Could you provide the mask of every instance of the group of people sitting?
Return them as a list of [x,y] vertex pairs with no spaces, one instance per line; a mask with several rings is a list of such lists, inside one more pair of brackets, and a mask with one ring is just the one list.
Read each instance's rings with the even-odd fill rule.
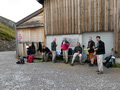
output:
[[[98,71],[97,69],[98,74],[103,74],[103,59],[104,61],[103,57],[105,53],[105,43],[102,41],[100,36],[97,36],[97,38],[96,36],[97,44],[95,47],[95,43],[92,38],[93,37],[89,37],[88,46],[87,48],[89,55],[88,55],[90,59],[90,63],[89,66],[94,66],[94,58],[96,57],[94,57],[96,53],[97,59]],[[51,52],[49,48],[44,45],[42,46],[40,42],[39,45],[38,51],[40,51],[42,56],[42,62],[46,61],[47,62],[49,58],[50,54],[52,54],[52,62],[54,62],[55,64],[56,60],[57,46],[58,46],[56,42],[56,37],[51,44]],[[74,52],[71,63],[70,62],[71,66],[74,66],[74,62],[77,56],[79,57],[79,61],[81,65],[82,64],[84,63],[82,59],[82,54],[83,50],[84,50],[79,42],[77,42],[77,44],[75,48],[74,47]],[[68,38],[64,38],[61,44],[62,55],[64,60],[64,63],[68,64],[69,60],[68,59],[68,52],[70,44],[67,39]],[[33,45],[29,46],[28,43],[26,46],[27,50],[27,54],[30,55],[34,55],[36,53],[34,43],[31,44]]]

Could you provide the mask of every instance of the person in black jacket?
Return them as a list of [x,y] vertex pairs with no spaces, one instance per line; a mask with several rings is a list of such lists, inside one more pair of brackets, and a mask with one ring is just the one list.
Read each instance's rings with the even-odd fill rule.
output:
[[97,70],[98,74],[103,74],[103,57],[105,53],[105,45],[103,41],[101,41],[101,37],[99,36],[97,36],[96,39],[98,43],[97,42],[97,46],[95,50],[96,52],[97,57],[98,71]]
[[36,51],[35,46],[33,41],[30,47],[27,43],[26,47],[27,49],[27,54],[30,55],[35,55]]
[[56,54],[56,48],[57,46],[56,41],[56,37],[51,44],[52,54],[52,62],[56,63],[55,62]]
[[38,46],[38,50],[36,50],[42,52],[42,43],[40,41],[38,45],[40,46]]
[[90,62],[89,66],[94,66],[94,53],[95,43],[92,39],[92,37],[89,37],[88,47],[89,57],[91,62]]
[[44,62],[44,58],[46,58],[46,63],[48,61],[50,52],[50,49],[44,45],[43,44],[42,53],[42,62]]
[[71,66],[75,65],[74,64],[74,61],[78,55],[79,57],[80,64],[82,64],[82,48],[79,42],[78,41],[76,48],[75,46],[74,52],[75,52],[72,59]]

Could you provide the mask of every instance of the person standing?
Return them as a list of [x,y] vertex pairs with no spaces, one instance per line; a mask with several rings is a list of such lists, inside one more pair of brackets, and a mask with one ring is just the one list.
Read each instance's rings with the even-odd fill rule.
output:
[[66,61],[64,61],[67,65],[68,61],[68,49],[70,45],[70,44],[67,40],[65,37],[61,44],[61,48],[63,52],[63,59]]
[[97,42],[97,46],[95,50],[96,52],[97,58],[98,70],[97,69],[98,74],[103,74],[103,57],[105,53],[105,45],[103,41],[102,41],[100,36],[97,36],[96,38]]
[[56,37],[51,44],[52,54],[52,62],[54,62],[55,64],[56,60],[55,62],[56,54],[56,48],[57,46],[56,41]]
[[90,61],[89,67],[90,66],[94,66],[94,53],[95,43],[92,39],[92,37],[89,37],[88,48],[89,55]]
[[74,60],[75,60],[77,56],[79,56],[79,60],[80,64],[84,64],[82,62],[82,48],[79,42],[78,41],[76,48],[75,46],[74,52],[75,52],[72,59],[71,66],[74,66]]

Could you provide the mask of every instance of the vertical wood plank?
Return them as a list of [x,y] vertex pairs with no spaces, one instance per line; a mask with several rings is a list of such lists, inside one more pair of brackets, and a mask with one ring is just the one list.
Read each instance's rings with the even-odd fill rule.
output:
[[75,33],[75,7],[74,0],[72,0],[72,33]]
[[92,21],[91,19],[91,23],[92,29],[91,27],[93,33],[94,31],[94,0],[92,0],[91,5],[92,12],[91,17]]
[[78,34],[78,7],[77,3],[78,5],[78,0],[75,0],[75,5],[74,3],[75,8],[74,6],[75,10],[74,8],[75,12],[75,34]]
[[78,0],[78,34],[80,34],[80,22],[81,24],[80,19],[80,10],[81,12],[80,5],[80,0]]
[[88,32],[92,31],[91,30],[91,0],[88,0],[89,5],[88,10]]
[[96,0],[94,0],[94,32],[96,32]]

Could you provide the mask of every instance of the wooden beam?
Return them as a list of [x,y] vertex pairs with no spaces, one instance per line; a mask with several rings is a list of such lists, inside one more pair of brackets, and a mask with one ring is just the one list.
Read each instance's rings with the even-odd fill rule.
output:
[[18,26],[17,29],[29,28],[38,27],[44,27],[44,24],[36,24],[32,25],[28,25]]

